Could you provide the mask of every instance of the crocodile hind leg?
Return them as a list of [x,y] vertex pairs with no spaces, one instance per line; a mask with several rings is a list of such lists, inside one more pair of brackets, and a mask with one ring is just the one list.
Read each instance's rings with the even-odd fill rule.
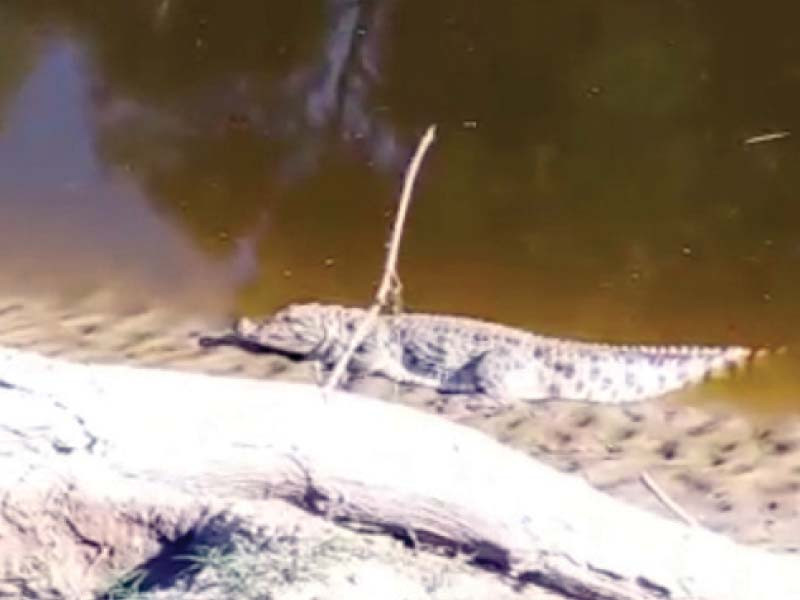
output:
[[449,394],[453,393],[466,394],[464,405],[472,412],[484,412],[488,417],[508,409],[513,405],[514,396],[509,393],[502,375],[502,370],[507,366],[508,356],[502,350],[492,350],[484,353],[474,358],[449,377],[447,383],[439,390]]
[[544,383],[541,371],[536,365],[526,364],[513,356],[510,351],[503,349],[498,349],[485,352],[475,363],[473,375],[476,389],[481,393],[498,400],[508,402],[516,400],[535,401],[550,399],[558,396],[557,390],[549,389]]

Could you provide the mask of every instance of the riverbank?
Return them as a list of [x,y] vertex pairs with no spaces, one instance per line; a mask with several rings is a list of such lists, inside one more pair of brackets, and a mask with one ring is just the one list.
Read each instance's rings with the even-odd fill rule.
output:
[[[355,383],[354,390],[433,412],[484,431],[504,443],[560,469],[577,473],[600,489],[651,510],[678,519],[653,489],[653,484],[701,525],[741,541],[777,550],[800,551],[800,468],[800,418],[782,416],[777,418],[747,416],[717,405],[688,406],[680,396],[621,407],[553,402],[518,407],[498,413],[473,398],[438,395],[432,390],[405,388],[383,380],[369,379]],[[99,293],[69,300],[16,296],[0,300],[0,345],[78,361],[153,366],[221,375],[276,379],[286,381],[314,381],[310,363],[294,363],[282,357],[248,353],[234,347],[200,347],[199,337],[224,332],[231,320],[223,315],[194,314],[138,303],[126,303],[110,294]]]

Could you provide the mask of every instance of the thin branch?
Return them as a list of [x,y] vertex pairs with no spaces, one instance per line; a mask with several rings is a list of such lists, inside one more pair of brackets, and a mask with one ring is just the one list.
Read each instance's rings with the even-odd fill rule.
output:
[[430,125],[423,136],[411,161],[406,173],[393,229],[389,244],[381,282],[375,297],[375,302],[385,305],[392,286],[393,280],[397,278],[396,266],[399,253],[399,248],[407,214],[415,183],[421,164],[428,149],[435,139],[436,129],[435,125]]
[[360,322],[344,353],[336,364],[329,378],[323,387],[323,392],[327,392],[335,389],[352,357],[357,347],[364,339],[371,329],[380,310],[381,306],[378,302],[374,302],[363,319]]
[[644,471],[639,475],[642,482],[657,498],[665,507],[681,519],[688,525],[692,527],[700,527],[699,523],[669,496],[657,483],[648,472]]
[[364,317],[360,322],[344,353],[335,366],[328,380],[323,388],[324,393],[336,387],[349,363],[355,350],[369,333],[382,308],[388,303],[390,293],[398,286],[397,264],[400,246],[406,218],[416,179],[425,154],[435,138],[436,126],[431,124],[421,139],[406,172],[397,213],[389,243],[381,281],[372,304]]

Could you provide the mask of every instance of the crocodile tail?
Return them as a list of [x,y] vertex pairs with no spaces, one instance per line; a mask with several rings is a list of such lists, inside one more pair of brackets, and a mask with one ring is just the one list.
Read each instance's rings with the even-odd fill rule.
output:
[[569,357],[575,368],[572,381],[562,381],[563,397],[580,400],[604,403],[619,403],[652,399],[713,378],[725,377],[744,370],[775,351],[764,348],[730,347],[605,347],[584,348],[582,355]]
[[734,346],[730,347],[689,349],[684,358],[678,355],[674,360],[672,365],[673,375],[665,378],[665,384],[657,395],[661,395],[676,391],[685,387],[714,379],[728,378],[748,370],[757,362],[772,354],[772,350],[762,347],[755,348]]
[[756,347],[752,348],[742,347],[733,347],[725,349],[732,351],[732,355],[726,355],[724,359],[718,363],[711,364],[709,369],[702,377],[703,381],[734,376],[752,368],[755,364],[777,353],[784,353],[786,348],[772,349],[765,347]]

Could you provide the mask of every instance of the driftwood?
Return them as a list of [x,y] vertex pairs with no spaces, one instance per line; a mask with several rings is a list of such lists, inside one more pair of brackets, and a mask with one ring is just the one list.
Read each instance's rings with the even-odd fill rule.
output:
[[[16,523],[13,509],[32,498],[52,497],[53,482],[59,482],[59,502],[49,502],[52,515],[67,510],[72,489],[93,493],[98,503],[126,503],[136,493],[168,508],[182,495],[256,503],[279,497],[327,517],[410,534],[411,539],[445,545],[474,554],[477,561],[491,564],[519,580],[555,589],[574,599],[608,599],[795,600],[800,597],[799,559],[742,546],[703,529],[668,520],[627,505],[595,490],[578,478],[562,474],[500,444],[478,432],[411,409],[341,392],[323,393],[312,386],[123,367],[74,364],[15,350],[0,349],[0,494],[0,562],[9,577],[9,545],[36,530],[37,523]],[[102,562],[102,543],[89,540],[86,547]],[[72,534],[79,537],[81,526],[71,524]]]

